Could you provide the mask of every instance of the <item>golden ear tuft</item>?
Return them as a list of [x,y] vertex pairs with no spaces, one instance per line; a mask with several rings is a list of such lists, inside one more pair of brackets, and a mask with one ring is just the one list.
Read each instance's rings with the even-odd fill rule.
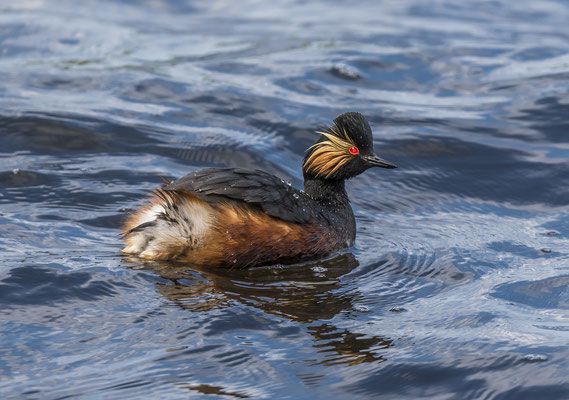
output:
[[313,145],[307,150],[312,152],[305,161],[302,169],[306,172],[312,172],[318,177],[328,177],[335,173],[340,168],[348,162],[354,155],[350,153],[350,148],[356,145],[355,144],[344,129],[340,129],[335,126],[329,128],[327,132],[317,132],[327,139]]

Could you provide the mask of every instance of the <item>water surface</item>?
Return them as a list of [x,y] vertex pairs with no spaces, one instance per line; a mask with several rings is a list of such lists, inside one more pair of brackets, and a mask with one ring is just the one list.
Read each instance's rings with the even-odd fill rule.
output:
[[[569,399],[569,72],[569,8],[564,1],[441,1],[353,2],[245,1],[237,2],[20,0],[0,2],[0,394],[13,399],[122,398],[469,399]],[[264,169],[301,187],[303,151],[317,138],[313,132],[344,111],[360,111],[370,119],[379,155],[399,165],[399,170],[371,170],[347,183],[358,225],[356,246],[328,259],[297,266],[235,271],[198,270],[190,266],[122,259],[118,231],[121,220],[161,183],[161,177],[175,178],[200,168],[226,166]]]

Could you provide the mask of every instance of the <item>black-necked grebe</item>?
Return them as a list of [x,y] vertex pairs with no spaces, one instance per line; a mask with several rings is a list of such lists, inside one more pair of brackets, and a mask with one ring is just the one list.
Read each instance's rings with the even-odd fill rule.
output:
[[308,149],[303,162],[304,192],[296,189],[277,177],[261,171],[230,168],[210,168],[191,173],[156,190],[151,201],[128,217],[124,225],[123,236],[127,246],[121,252],[152,260],[181,260],[196,266],[240,268],[281,263],[286,264],[324,257],[335,251],[353,245],[355,238],[355,219],[344,186],[344,181],[359,174],[372,167],[397,168],[393,164],[374,155],[371,127],[363,116],[355,112],[349,112],[336,117],[333,126],[322,132],[319,141]]

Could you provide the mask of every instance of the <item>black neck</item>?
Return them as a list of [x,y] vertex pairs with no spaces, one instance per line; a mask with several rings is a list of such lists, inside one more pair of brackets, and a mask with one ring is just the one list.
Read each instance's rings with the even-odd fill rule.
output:
[[304,192],[323,205],[332,206],[346,205],[349,206],[349,200],[345,189],[344,180],[328,180],[305,177],[304,184]]
[[305,177],[304,184],[304,192],[310,196],[317,202],[327,211],[326,218],[330,224],[343,234],[348,245],[352,245],[355,238],[355,219],[344,185],[345,180],[327,180]]

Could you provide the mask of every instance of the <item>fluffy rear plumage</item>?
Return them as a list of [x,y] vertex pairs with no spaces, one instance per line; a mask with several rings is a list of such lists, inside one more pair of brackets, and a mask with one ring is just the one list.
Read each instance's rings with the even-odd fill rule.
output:
[[212,207],[192,194],[185,192],[166,191],[159,189],[148,206],[142,208],[128,218],[124,225],[123,234],[126,244],[122,252],[128,254],[134,254],[146,259],[165,259],[174,258],[184,253],[187,249],[198,246],[210,229],[213,212]]

